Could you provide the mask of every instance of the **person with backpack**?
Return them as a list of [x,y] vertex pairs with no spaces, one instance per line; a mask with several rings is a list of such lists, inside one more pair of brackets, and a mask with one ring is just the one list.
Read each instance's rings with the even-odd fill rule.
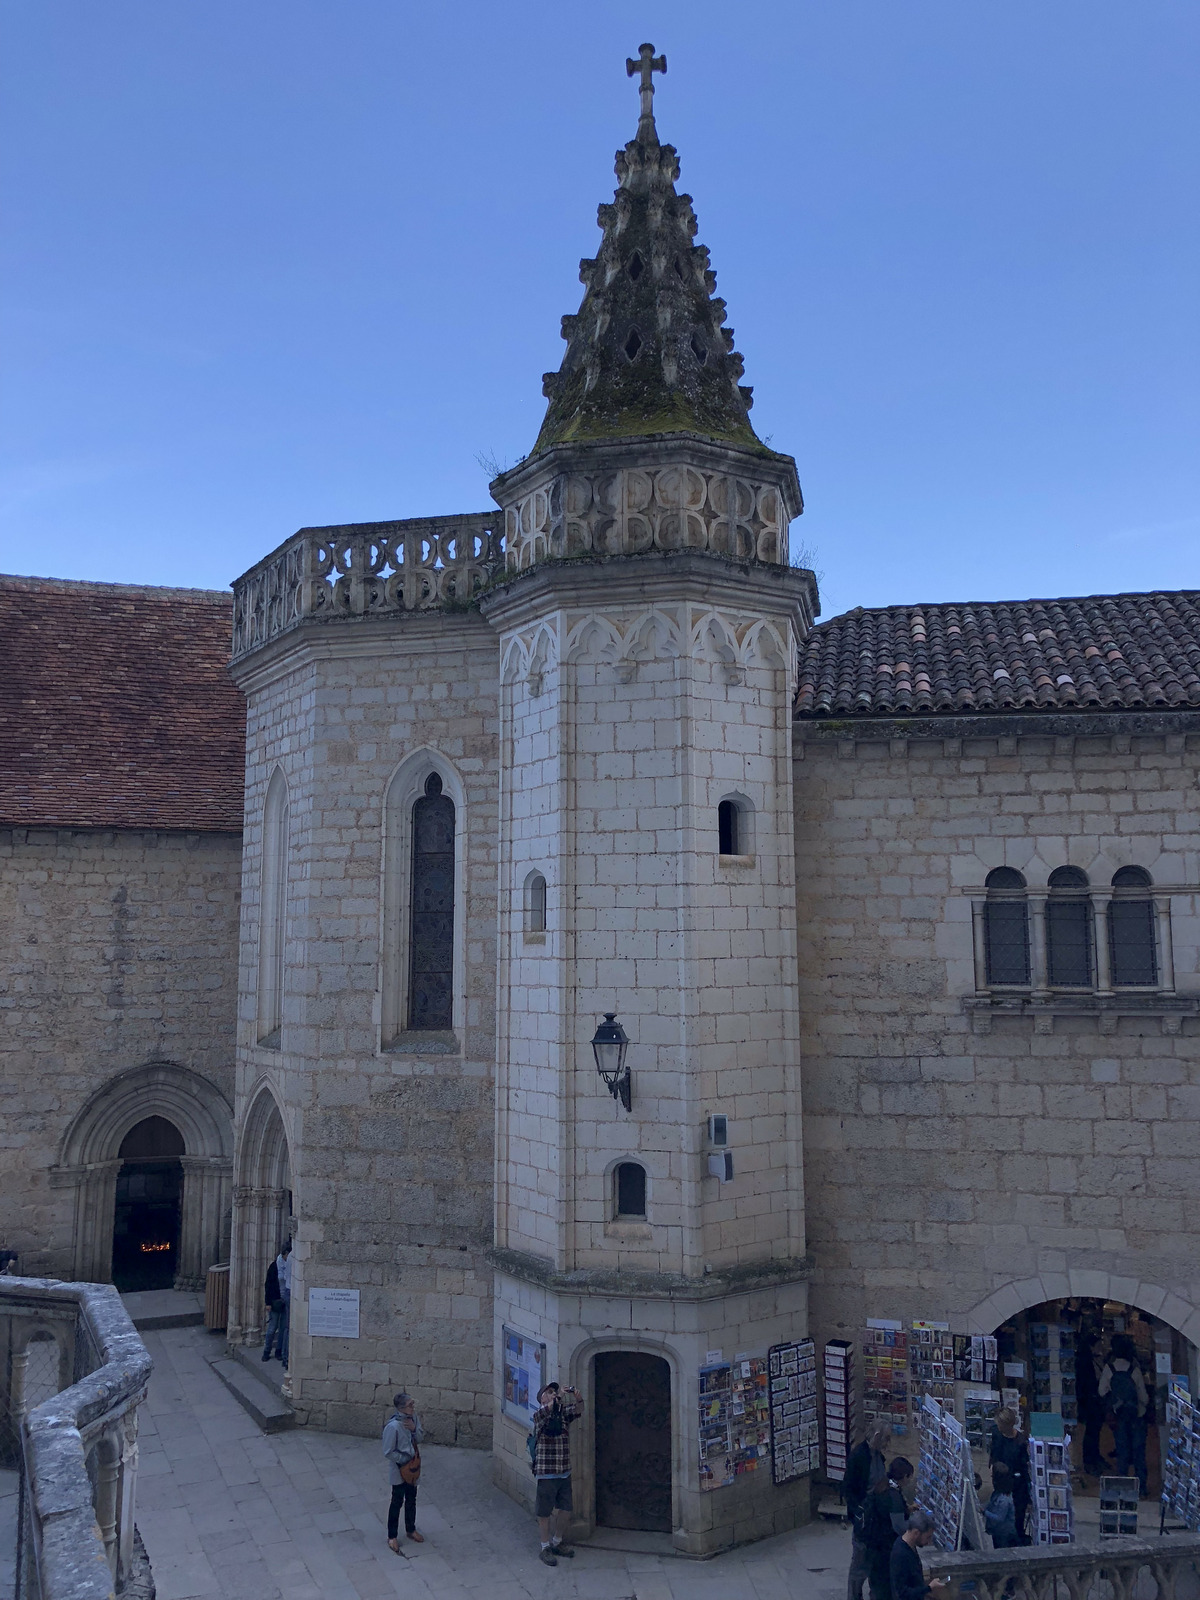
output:
[[389,1478],[392,1492],[387,1521],[387,1538],[389,1547],[394,1553],[400,1554],[398,1534],[400,1510],[403,1505],[406,1537],[416,1543],[425,1542],[416,1528],[416,1496],[421,1467],[419,1444],[423,1438],[423,1431],[413,1398],[401,1391],[394,1396],[394,1413],[385,1424],[382,1436],[382,1452],[389,1465]]
[[1025,1530],[1031,1498],[1031,1488],[1028,1440],[1018,1427],[1019,1413],[1010,1407],[1002,1407],[995,1415],[989,1441],[989,1465],[994,1474],[997,1464],[1005,1465],[1010,1475],[1014,1510],[1015,1544],[1023,1546],[1030,1542]]
[[1131,1466],[1138,1479],[1141,1498],[1147,1495],[1146,1437],[1149,1398],[1133,1342],[1127,1335],[1119,1334],[1112,1338],[1108,1361],[1101,1374],[1098,1389],[1099,1396],[1107,1401],[1116,1450],[1118,1476],[1129,1476]]
[[267,1331],[261,1360],[265,1362],[271,1359],[273,1347],[275,1358],[287,1365],[288,1332],[290,1291],[290,1262],[291,1240],[284,1242],[278,1255],[269,1265],[264,1282],[264,1300],[268,1315]]
[[901,1487],[913,1477],[913,1464],[904,1457],[896,1457],[888,1466],[885,1474],[867,1494],[862,1511],[862,1541],[866,1547],[871,1600],[892,1600],[890,1569],[892,1551],[898,1537],[902,1536],[907,1526],[908,1506]]
[[888,1422],[877,1422],[870,1432],[850,1453],[842,1486],[843,1495],[850,1524],[852,1541],[852,1560],[847,1582],[847,1600],[862,1600],[862,1584],[869,1579],[868,1552],[862,1536],[863,1513],[867,1496],[877,1483],[886,1476],[886,1453],[891,1443],[892,1431]]
[[[548,1566],[556,1566],[560,1557],[573,1558],[575,1551],[563,1542],[562,1536],[573,1508],[572,1495],[569,1429],[582,1413],[583,1401],[575,1388],[562,1389],[553,1381],[545,1386],[537,1394],[538,1408],[532,1416],[532,1469],[536,1481],[535,1514],[538,1520],[541,1546],[539,1559]],[[563,1395],[572,1397],[564,1402]]]

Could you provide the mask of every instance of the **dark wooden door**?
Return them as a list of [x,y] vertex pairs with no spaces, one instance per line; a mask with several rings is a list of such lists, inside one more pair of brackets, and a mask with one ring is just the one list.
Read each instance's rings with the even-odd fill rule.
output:
[[594,1413],[597,1524],[607,1527],[670,1532],[672,1527],[671,1433],[671,1377],[667,1361],[648,1354],[629,1352],[606,1352],[595,1356]]

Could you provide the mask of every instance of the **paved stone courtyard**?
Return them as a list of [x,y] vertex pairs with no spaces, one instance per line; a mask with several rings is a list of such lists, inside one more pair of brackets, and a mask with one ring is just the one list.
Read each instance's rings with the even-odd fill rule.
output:
[[[846,1529],[819,1524],[703,1563],[614,1548],[580,1548],[574,1560],[548,1570],[537,1561],[536,1524],[492,1485],[490,1456],[486,1452],[427,1447],[418,1520],[427,1542],[399,1559],[385,1546],[386,1470],[376,1441],[306,1430],[264,1436],[207,1366],[221,1343],[202,1329],[182,1328],[144,1334],[156,1367],[142,1416],[137,1518],[153,1564],[159,1600],[215,1596],[226,1600],[371,1600],[398,1595],[407,1600],[550,1600],[831,1600],[843,1597],[850,1538]],[[639,1535],[609,1536],[632,1548]]]

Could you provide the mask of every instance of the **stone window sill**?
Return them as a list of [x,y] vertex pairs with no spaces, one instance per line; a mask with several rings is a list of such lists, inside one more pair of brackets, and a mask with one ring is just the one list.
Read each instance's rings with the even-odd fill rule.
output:
[[719,854],[718,860],[719,867],[735,869],[740,868],[744,869],[751,868],[755,865],[756,857],[752,854]]
[[1144,1019],[1159,1018],[1165,1034],[1180,1034],[1183,1018],[1200,1016],[1200,996],[1183,996],[1166,991],[1118,990],[1102,993],[1095,991],[1053,991],[1035,998],[1028,992],[997,989],[991,993],[966,997],[962,1003],[975,1033],[989,1033],[995,1016],[1032,1018],[1035,1033],[1053,1033],[1055,1018],[1095,1018],[1100,1034],[1115,1034],[1120,1018]]
[[411,1055],[461,1055],[461,1045],[455,1033],[450,1030],[408,1030],[397,1035],[383,1045],[384,1053]]
[[262,1050],[277,1052],[281,1051],[281,1028],[276,1028],[270,1033],[261,1037],[256,1041],[257,1047]]
[[605,1236],[618,1242],[631,1243],[650,1243],[653,1238],[653,1228],[646,1222],[633,1219],[617,1218],[605,1224]]
[[526,946],[545,946],[547,939],[546,934],[542,932],[533,933],[529,932],[523,935],[523,944]]

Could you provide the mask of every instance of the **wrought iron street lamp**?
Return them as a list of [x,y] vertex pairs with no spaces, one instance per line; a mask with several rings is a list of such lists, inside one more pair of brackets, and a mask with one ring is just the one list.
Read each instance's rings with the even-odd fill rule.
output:
[[627,1112],[631,1111],[631,1078],[626,1062],[629,1041],[614,1013],[606,1013],[591,1042],[598,1072],[614,1098],[619,1100]]

